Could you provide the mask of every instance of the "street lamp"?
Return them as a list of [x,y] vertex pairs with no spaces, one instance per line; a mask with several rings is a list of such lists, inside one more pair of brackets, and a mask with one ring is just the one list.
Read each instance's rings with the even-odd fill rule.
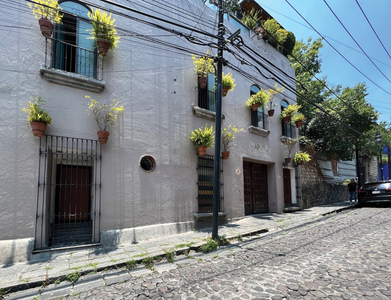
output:
[[[380,166],[381,176],[381,180],[384,180],[383,171],[382,157],[382,153],[383,147],[381,147],[380,154]],[[380,142],[381,144],[382,137],[379,131],[377,131],[376,134],[375,138],[377,142],[381,145]]]

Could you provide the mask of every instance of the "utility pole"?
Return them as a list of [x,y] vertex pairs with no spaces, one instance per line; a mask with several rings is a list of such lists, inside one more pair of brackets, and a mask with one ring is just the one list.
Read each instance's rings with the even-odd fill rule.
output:
[[214,170],[213,198],[213,206],[212,229],[212,239],[218,239],[218,215],[220,200],[220,165],[221,131],[222,107],[222,68],[224,59],[223,58],[223,51],[225,42],[224,37],[225,32],[224,21],[223,2],[222,0],[218,0],[218,42],[217,65],[217,87],[216,110],[215,142]]

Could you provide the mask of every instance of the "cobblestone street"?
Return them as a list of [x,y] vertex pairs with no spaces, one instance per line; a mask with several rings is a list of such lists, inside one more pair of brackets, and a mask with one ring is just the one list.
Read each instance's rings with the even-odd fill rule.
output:
[[[391,230],[391,207],[365,207],[331,215],[322,221],[294,229],[284,229],[284,220],[280,221],[282,230],[252,239],[245,239],[240,243],[232,243],[208,254],[191,253],[187,256],[177,256],[174,263],[162,262],[155,265],[157,272],[142,268],[129,271],[123,270],[109,271],[80,278],[73,288],[73,294],[65,299],[254,299],[391,299],[391,241],[389,237]],[[62,285],[66,282],[55,287],[44,289],[38,299],[47,299],[60,298]]]

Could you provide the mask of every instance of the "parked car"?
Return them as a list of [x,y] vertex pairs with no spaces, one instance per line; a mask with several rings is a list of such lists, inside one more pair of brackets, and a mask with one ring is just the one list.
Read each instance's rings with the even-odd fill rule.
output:
[[368,182],[363,185],[359,190],[358,193],[358,197],[359,205],[363,205],[367,203],[371,203],[390,202],[391,204],[391,180],[385,180],[387,181],[372,182]]

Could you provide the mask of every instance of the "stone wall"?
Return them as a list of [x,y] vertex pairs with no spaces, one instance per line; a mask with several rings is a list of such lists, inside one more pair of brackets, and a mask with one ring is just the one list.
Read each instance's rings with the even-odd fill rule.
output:
[[311,207],[335,203],[338,202],[347,201],[348,199],[347,187],[340,184],[326,182],[322,174],[320,166],[315,158],[317,154],[311,149],[302,149],[302,151],[308,152],[313,159],[308,163],[302,165],[301,170],[302,196],[302,200],[303,210]]

